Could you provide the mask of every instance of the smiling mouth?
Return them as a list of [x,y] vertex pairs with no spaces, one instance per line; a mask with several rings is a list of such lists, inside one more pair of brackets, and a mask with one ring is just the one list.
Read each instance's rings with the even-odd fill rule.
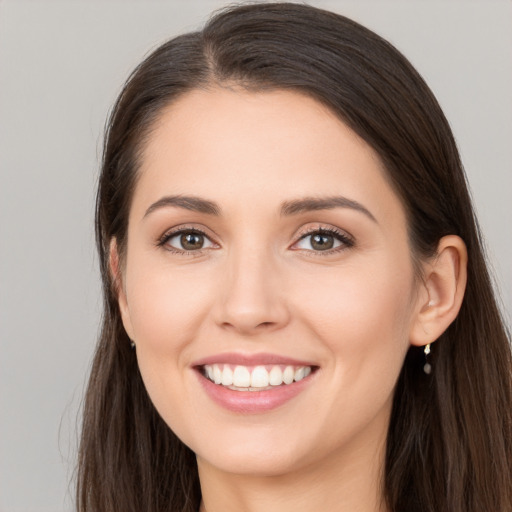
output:
[[289,386],[306,378],[318,368],[314,366],[272,365],[244,366],[242,365],[218,364],[207,364],[200,367],[200,371],[205,378],[217,385],[236,391],[266,391],[281,387]]

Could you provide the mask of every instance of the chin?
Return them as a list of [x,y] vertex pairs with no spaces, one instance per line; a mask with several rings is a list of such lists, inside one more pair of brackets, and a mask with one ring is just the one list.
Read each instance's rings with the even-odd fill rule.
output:
[[[199,465],[204,464],[214,467],[224,472],[232,474],[258,476],[264,477],[286,475],[324,458],[323,449],[318,442],[319,437],[295,428],[295,436],[290,432],[290,428],[266,427],[260,423],[250,428],[231,428],[219,435],[219,431],[213,431],[209,434],[203,434],[195,443],[193,439],[188,445],[197,455]],[[208,443],[204,444],[204,439],[209,439]]]
[[197,453],[198,460],[198,464],[206,463],[206,465],[215,467],[225,473],[256,477],[273,477],[285,475],[294,472],[302,467],[302,461],[298,458],[296,453],[289,453],[283,450],[276,453],[267,447],[263,447],[253,450],[241,449],[239,446],[238,449],[230,450],[226,452],[221,456],[216,455],[212,457],[210,454],[206,453],[206,458]]

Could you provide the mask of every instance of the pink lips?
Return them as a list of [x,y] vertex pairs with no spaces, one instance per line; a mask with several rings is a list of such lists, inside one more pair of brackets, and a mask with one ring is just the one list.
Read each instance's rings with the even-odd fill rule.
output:
[[209,357],[196,361],[193,365],[200,383],[207,394],[214,402],[225,409],[238,413],[253,414],[270,411],[284,404],[299,394],[309,386],[314,376],[314,372],[307,377],[291,384],[278,386],[272,389],[267,389],[260,391],[237,391],[224,386],[215,384],[203,375],[202,368],[205,365],[221,364],[240,365],[249,367],[269,365],[298,366],[309,366],[317,368],[313,363],[280,356],[273,354],[260,354],[250,355],[231,353],[226,353]]
[[227,363],[226,364],[247,366],[268,365],[281,365],[304,366],[316,366],[313,362],[307,361],[299,360],[273,354],[265,353],[247,355],[249,354],[226,353],[224,354],[219,354],[201,359],[193,363],[192,366],[197,367],[207,365]]

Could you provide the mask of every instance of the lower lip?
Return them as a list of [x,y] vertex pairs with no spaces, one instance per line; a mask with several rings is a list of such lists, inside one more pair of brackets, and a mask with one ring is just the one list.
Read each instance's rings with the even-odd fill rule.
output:
[[304,390],[310,383],[313,374],[297,382],[287,385],[276,386],[275,388],[262,391],[236,391],[221,385],[217,385],[202,375],[201,371],[197,371],[198,378],[203,388],[211,399],[220,406],[233,412],[251,414],[267,412],[279,407],[287,402],[291,400]]

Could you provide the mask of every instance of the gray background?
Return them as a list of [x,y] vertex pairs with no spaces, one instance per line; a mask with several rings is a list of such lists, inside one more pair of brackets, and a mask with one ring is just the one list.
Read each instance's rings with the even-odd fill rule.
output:
[[[102,1],[11,1],[0,1],[0,473],[0,512],[58,512],[72,509],[72,478],[75,464],[78,410],[97,332],[101,306],[92,226],[93,200],[105,116],[128,73],[148,51],[168,37],[200,27],[211,10],[225,4],[220,1]],[[391,40],[412,61],[433,89],[452,124],[460,148],[509,319],[512,307],[512,209],[510,197],[512,190],[512,2],[504,0],[325,1],[309,2],[351,16]]]

